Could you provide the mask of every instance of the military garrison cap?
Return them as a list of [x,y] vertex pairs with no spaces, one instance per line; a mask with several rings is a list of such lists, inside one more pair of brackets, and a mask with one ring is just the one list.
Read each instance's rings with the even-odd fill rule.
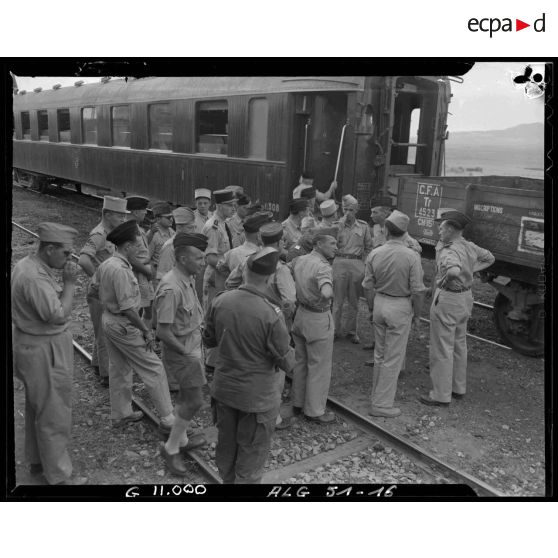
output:
[[179,207],[172,211],[172,213],[174,220],[177,225],[182,224],[187,224],[191,223],[195,221],[195,215],[193,210],[187,207]]
[[455,210],[451,210],[445,212],[441,214],[439,218],[435,220],[436,222],[447,221],[452,225],[459,229],[463,229],[473,221],[470,218],[461,212]]
[[172,211],[170,206],[168,203],[164,202],[158,202],[153,205],[152,208],[153,215],[156,217],[159,216],[168,216],[172,215]]
[[265,211],[261,211],[252,214],[246,217],[243,221],[243,227],[245,231],[249,233],[253,233],[258,232],[261,226],[266,223],[270,222],[273,216],[272,212]]
[[395,210],[386,218],[386,222],[390,223],[394,226],[400,231],[407,232],[408,227],[410,219],[407,215],[400,211]]
[[212,199],[211,198],[211,192],[209,189],[203,188],[197,188],[199,189],[195,189],[194,194],[195,199],[202,198]]
[[49,243],[50,242],[61,244],[68,246],[72,246],[77,235],[78,235],[78,231],[71,227],[65,225],[49,222],[43,222],[38,225],[38,235],[41,242]]
[[250,199],[246,194],[242,193],[238,194],[237,193],[236,204],[240,206],[248,206],[250,203]]
[[244,194],[244,192],[243,187],[235,185],[228,185],[224,190],[228,191],[232,191],[237,198],[240,195]]
[[348,193],[347,195],[343,196],[342,198],[342,202],[343,208],[357,207],[358,205],[358,200]]
[[126,209],[127,201],[125,198],[120,198],[112,196],[104,196],[103,203],[103,210],[107,210],[119,213],[123,213],[127,214],[130,212]]
[[233,203],[234,197],[234,192],[230,190],[218,190],[213,192],[215,203],[219,204],[226,203]]
[[321,213],[324,217],[328,217],[334,215],[338,209],[338,205],[336,204],[334,200],[330,199],[326,200],[320,204],[319,208]]
[[306,199],[302,198],[298,198],[290,201],[289,204],[290,213],[292,214],[296,214],[304,210],[308,207],[308,202]]
[[281,224],[277,222],[272,222],[263,224],[260,228],[260,233],[263,244],[266,245],[272,244],[278,242],[283,236],[283,228]]
[[316,189],[312,186],[308,186],[308,187],[301,190],[300,192],[300,196],[301,198],[310,199],[315,198],[316,194]]
[[142,210],[146,209],[149,203],[149,199],[144,197],[136,196],[131,196],[126,198],[127,204],[127,210]]
[[107,235],[106,240],[113,243],[117,246],[119,246],[128,241],[132,241],[133,242],[140,233],[139,232],[137,224],[135,220],[130,220],[122,223],[116,227]]
[[267,247],[252,255],[247,260],[247,265],[248,269],[257,274],[262,275],[270,275],[274,273],[280,256],[279,252],[273,248]]
[[193,246],[203,251],[205,251],[207,247],[208,240],[206,236],[202,234],[198,233],[187,233],[179,232],[174,236],[173,241],[173,246],[175,250],[180,247],[185,246]]

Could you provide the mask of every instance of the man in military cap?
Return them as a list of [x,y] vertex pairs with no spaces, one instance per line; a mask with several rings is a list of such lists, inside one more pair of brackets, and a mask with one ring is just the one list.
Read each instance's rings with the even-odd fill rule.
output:
[[342,321],[343,305],[346,298],[348,302],[348,316],[346,327],[351,342],[356,344],[360,342],[357,330],[358,303],[362,292],[362,281],[364,277],[364,260],[372,248],[372,239],[369,226],[366,222],[356,218],[359,203],[352,195],[345,195],[342,199],[343,216],[338,223],[339,231],[337,235],[337,251],[333,265],[333,275],[334,297],[333,313],[336,337],[341,337],[343,333]]
[[135,222],[128,221],[113,229],[107,236],[107,240],[113,243],[116,248],[115,254],[103,262],[96,271],[93,281],[98,287],[100,298],[104,309],[102,320],[110,362],[110,385],[111,419],[114,427],[119,427],[141,419],[143,415],[142,411],[133,412],[131,408],[133,371],[142,379],[160,417],[160,428],[169,431],[174,422],[174,418],[167,379],[161,361],[152,350],[154,339],[154,332],[144,324],[138,312],[141,300],[138,283],[129,260],[141,249],[139,233]]
[[246,283],[235,290],[220,293],[214,298],[206,317],[206,326],[203,333],[203,340],[207,347],[219,349],[211,391],[214,417],[218,432],[216,452],[216,463],[224,483],[257,483],[261,482],[280,403],[279,385],[282,378],[278,368],[290,372],[294,363],[293,351],[289,344],[289,337],[280,308],[270,302],[266,295],[268,277],[274,273],[280,254],[274,249],[267,248],[247,258]]
[[[103,201],[102,220],[90,233],[88,238],[80,253],[78,264],[88,276],[92,277],[99,265],[114,253],[114,247],[111,243],[106,241],[107,234],[124,221],[129,213],[126,208],[127,204],[126,199],[109,196],[105,196]],[[92,351],[92,366],[96,374],[100,376],[101,385],[108,386],[109,368],[108,355],[104,340],[104,333],[101,325],[102,309],[97,291],[90,286],[87,292],[87,301],[93,326],[95,339]]]
[[195,215],[196,233],[202,233],[207,220],[212,216],[212,212],[209,211],[211,200],[211,190],[204,188],[197,188],[194,193],[196,208],[194,212]]
[[157,333],[162,342],[162,359],[169,382],[176,382],[179,387],[179,392],[175,402],[175,421],[167,441],[160,450],[169,470],[174,474],[181,475],[187,474],[187,470],[180,453],[183,449],[189,450],[202,445],[206,442],[202,435],[188,437],[188,427],[190,421],[203,405],[202,386],[206,384],[202,355],[201,338],[201,329],[203,321],[203,311],[195,290],[194,276],[199,273],[204,261],[204,253],[207,246],[207,239],[203,234],[178,232],[172,240],[176,260],[173,268],[161,279],[156,294],[155,306],[157,310],[158,322]]
[[298,306],[293,325],[292,334],[295,343],[296,361],[292,384],[293,413],[298,416],[302,411],[308,420],[321,423],[332,423],[335,419],[334,413],[326,412],[326,404],[331,376],[334,332],[334,326],[331,313],[331,304],[333,296],[333,284],[332,269],[329,260],[334,257],[336,250],[336,238],[325,233],[327,228],[318,232],[313,239],[314,250],[308,255],[297,257],[291,264],[296,287],[296,293]]
[[301,227],[302,219],[308,215],[308,204],[306,199],[296,199],[289,202],[289,217],[281,223],[284,230],[284,238],[285,250],[289,250],[294,245],[298,242],[302,235]]
[[450,210],[443,213],[439,218],[439,240],[436,246],[436,274],[432,283],[433,299],[430,311],[430,374],[432,382],[432,389],[427,396],[421,396],[420,401],[424,404],[432,406],[448,406],[453,398],[462,399],[466,392],[467,345],[466,341],[467,323],[473,309],[473,298],[471,290],[474,273],[485,269],[494,263],[495,259],[492,253],[463,238],[462,231],[471,222],[470,218],[458,211]]
[[233,249],[241,245],[245,240],[243,221],[247,216],[250,205],[250,198],[242,193],[235,193],[235,213],[230,217],[226,221],[232,236],[232,247]]
[[318,225],[318,227],[328,227],[337,226],[339,222],[337,214],[338,206],[335,200],[326,200],[319,205],[320,212],[322,219]]
[[[149,243],[149,249],[152,265],[155,270],[155,278],[161,249],[165,242],[173,237],[175,233],[172,227],[173,221],[173,217],[171,208],[169,204],[164,202],[153,204],[152,211],[157,225],[157,229]],[[156,279],[154,282],[155,289],[157,285]]]
[[206,252],[206,267],[204,279],[204,306],[207,310],[216,292],[224,290],[224,284],[228,273],[225,275],[216,270],[217,263],[232,246],[232,236],[226,221],[232,214],[234,209],[234,195],[232,191],[228,190],[219,190],[214,192],[214,197],[216,205],[216,210],[212,217],[209,218],[204,227],[202,233],[208,237],[208,244]]
[[[43,474],[49,484],[82,484],[87,480],[82,478],[72,478],[72,465],[68,449],[71,433],[72,387],[74,363],[71,332],[68,328],[75,289],[77,270],[71,259],[74,240],[78,233],[74,228],[53,223],[40,223],[38,227],[39,245],[37,253],[25,257],[16,264],[11,275],[11,287],[14,373],[22,380],[25,387],[25,455],[30,465],[31,474]],[[58,285],[53,269],[62,269],[63,288]]]
[[387,239],[386,243],[371,252],[366,261],[365,275],[362,285],[370,307],[373,307],[373,323],[375,339],[374,366],[370,414],[379,417],[395,417],[401,414],[400,409],[393,406],[397,387],[397,382],[404,358],[411,325],[419,327],[424,294],[423,273],[420,256],[406,245],[404,237],[408,227],[409,217],[400,211],[394,210],[385,220]]
[[[295,199],[302,197],[302,191],[314,185],[314,176],[310,173],[305,171],[300,175],[299,183],[293,190],[292,198]],[[314,198],[320,203],[324,201],[332,198],[337,187],[337,183],[334,179],[326,192],[324,193],[316,189]],[[313,203],[310,207],[313,209]]]

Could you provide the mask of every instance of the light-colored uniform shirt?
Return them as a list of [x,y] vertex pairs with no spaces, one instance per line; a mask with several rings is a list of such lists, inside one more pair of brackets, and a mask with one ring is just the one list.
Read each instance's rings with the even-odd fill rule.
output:
[[371,251],[365,262],[365,275],[362,285],[365,290],[375,289],[376,293],[380,293],[395,297],[403,297],[419,293],[425,290],[423,282],[423,273],[420,256],[406,245],[403,240],[395,239],[390,239],[383,245]]
[[[149,246],[146,233],[143,228],[138,225],[137,226],[140,238],[140,243],[141,247],[138,251],[135,257],[138,262],[147,265],[151,262]],[[150,283],[151,278],[140,272],[134,270],[134,273],[137,279],[140,289],[140,293],[142,297],[142,302],[150,302],[153,298],[153,292]]]
[[158,323],[171,324],[171,331],[185,346],[188,355],[197,357],[201,357],[201,329],[203,321],[203,311],[198,299],[195,288],[195,281],[193,277],[188,277],[177,268],[174,267],[164,275],[160,282],[155,295],[155,303]]
[[322,220],[317,223],[316,228],[326,228],[339,227],[340,223],[340,220],[336,217],[332,218],[326,217],[322,217]]
[[321,287],[327,284],[333,285],[332,267],[323,255],[313,250],[310,254],[298,257],[292,261],[291,265],[296,287],[296,294],[298,302],[310,307],[317,309],[324,309],[330,307],[330,301],[324,301],[321,294]]
[[225,220],[228,226],[231,233],[232,241],[232,247],[233,249],[241,245],[245,242],[245,232],[242,224],[242,220],[237,214],[233,214],[235,215]]
[[355,219],[354,223],[350,226],[346,223],[346,218],[342,217],[339,222],[339,231],[337,237],[337,255],[352,255],[364,257],[372,250],[373,246],[372,238],[368,224],[364,220]]
[[216,269],[222,273],[227,275],[243,262],[247,260],[249,256],[258,252],[262,248],[254,243],[246,240],[243,244],[226,252],[222,260],[218,262]]
[[456,266],[460,268],[460,272],[457,278],[449,282],[444,286],[451,290],[455,290],[470,289],[472,285],[474,272],[483,269],[494,262],[495,258],[491,252],[461,237],[449,243],[445,244],[439,241],[436,246],[436,282],[439,284],[449,268]]
[[117,251],[113,256],[101,264],[93,277],[92,282],[98,285],[100,299],[106,309],[113,314],[118,314],[126,310],[133,309],[139,309],[141,301],[140,291],[137,279],[128,260]]
[[202,233],[205,225],[209,218],[212,217],[213,213],[209,211],[207,215],[203,216],[197,208],[196,210],[194,210],[196,233]]
[[30,335],[54,335],[67,330],[68,322],[60,324],[52,323],[64,317],[64,311],[59,298],[62,288],[57,281],[52,269],[36,255],[28,255],[19,261],[15,266],[11,275],[11,289],[12,321],[16,328]]
[[175,259],[174,247],[173,243],[174,237],[167,240],[163,245],[160,252],[158,265],[157,267],[156,278],[159,280],[169,271],[173,268],[176,260]]
[[224,256],[224,254],[232,248],[230,242],[226,227],[225,221],[219,219],[219,218],[216,214],[207,220],[203,229],[202,234],[206,235],[208,239],[208,243],[205,253],[207,255],[214,254],[220,256]]
[[302,232],[300,226],[295,223],[290,216],[282,222],[283,229],[284,233],[283,238],[284,242],[284,246],[287,251],[294,245],[298,243],[298,242],[302,236]]
[[105,229],[102,221],[90,231],[89,238],[79,253],[88,255],[96,269],[104,261],[113,255],[115,251],[115,247],[114,244],[106,240],[107,235],[109,231]]
[[[373,248],[383,245],[387,242],[387,232],[385,226],[386,225],[374,224],[372,231],[372,240]],[[407,246],[415,251],[419,254],[423,253],[419,242],[417,241],[406,232],[402,237],[403,241]]]
[[160,253],[162,247],[166,241],[173,238],[176,232],[171,228],[164,229],[160,226],[155,232],[149,244],[149,253],[151,261],[153,265],[157,266],[158,264]]

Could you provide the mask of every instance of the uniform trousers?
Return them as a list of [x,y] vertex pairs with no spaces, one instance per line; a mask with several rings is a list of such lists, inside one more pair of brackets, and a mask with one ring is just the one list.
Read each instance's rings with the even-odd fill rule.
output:
[[202,305],[204,304],[204,278],[206,266],[204,265],[200,271],[195,278],[195,287],[197,295],[199,300]]
[[375,336],[374,365],[372,377],[372,391],[371,402],[374,407],[385,408],[393,407],[397,386],[397,382],[405,355],[412,319],[412,306],[410,297],[390,297],[377,292],[374,300],[373,323]]
[[213,416],[218,432],[218,438],[215,457],[219,472],[224,484],[256,484],[260,483],[264,473],[264,467],[268,456],[279,407],[260,413],[250,413],[239,410],[214,399],[212,401]]
[[303,408],[304,414],[313,417],[322,416],[325,412],[331,377],[334,333],[333,319],[330,311],[321,313],[312,312],[299,305],[294,319],[292,334],[295,344],[295,365],[293,373],[292,392],[293,406]]
[[332,268],[333,274],[334,303],[333,308],[333,315],[335,327],[335,331],[339,336],[343,330],[342,325],[342,318],[343,306],[345,299],[347,299],[349,312],[346,323],[346,332],[351,335],[356,335],[357,329],[357,319],[359,298],[362,294],[362,283],[364,276],[364,264],[363,260],[340,258],[335,258]]
[[[207,265],[204,275],[203,286],[204,297],[203,298],[203,303],[204,311],[207,313],[213,299],[217,293],[225,290],[225,282],[227,277],[228,276],[217,271],[214,267]],[[217,352],[217,348],[212,348],[205,351],[205,361],[207,366],[215,367],[218,354]]]
[[109,375],[109,387],[111,406],[111,418],[115,420],[123,418],[133,413],[131,404],[132,396],[133,372],[135,370],[144,383],[157,411],[161,417],[169,416],[173,409],[166,375],[161,361],[154,352],[148,351],[141,331],[133,325],[124,316],[117,316],[105,311],[102,320],[110,360]]
[[94,330],[94,344],[92,352],[92,366],[98,366],[99,370],[100,376],[107,379],[109,375],[109,360],[102,323],[102,318],[103,310],[102,305],[99,299],[92,297],[87,297],[87,301]]
[[473,297],[470,290],[462,293],[455,293],[438,289],[435,292],[430,310],[430,374],[433,386],[429,396],[433,399],[442,402],[450,402],[452,391],[463,395],[466,391],[467,348],[466,338],[467,323],[473,309]]
[[44,475],[50,485],[66,481],[72,475],[72,463],[67,449],[71,435],[72,385],[73,377],[73,350],[71,333],[66,331],[53,335],[29,335],[14,327],[13,336],[13,352],[15,372],[25,385],[25,455],[30,464],[42,464]]

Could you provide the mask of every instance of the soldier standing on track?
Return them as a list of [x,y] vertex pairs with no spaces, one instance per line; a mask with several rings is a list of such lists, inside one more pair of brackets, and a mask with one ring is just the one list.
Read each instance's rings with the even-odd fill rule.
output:
[[301,225],[303,218],[307,216],[308,210],[308,203],[306,199],[298,199],[289,201],[289,217],[281,223],[284,230],[284,238],[285,250],[289,251],[291,247],[297,244],[302,235]]
[[295,343],[296,359],[292,388],[293,414],[298,416],[302,411],[308,420],[321,423],[329,423],[335,420],[334,414],[326,411],[326,404],[331,376],[334,332],[334,327],[331,311],[331,303],[333,296],[333,285],[332,268],[328,261],[335,256],[336,242],[335,238],[320,231],[314,236],[313,243],[314,249],[310,254],[296,258],[291,264],[296,287],[298,306],[294,320],[292,334]]
[[385,221],[387,240],[385,244],[373,250],[369,255],[366,261],[365,277],[362,283],[369,304],[373,309],[373,324],[376,342],[374,355],[375,363],[373,376],[370,415],[381,417],[395,417],[401,414],[400,409],[393,406],[397,387],[397,383],[404,357],[411,325],[419,327],[424,294],[423,273],[420,256],[406,245],[403,239],[409,223],[409,217],[396,209]]
[[[126,208],[127,203],[125,199],[109,196],[105,196],[103,201],[102,220],[90,233],[87,241],[81,250],[78,264],[91,278],[100,264],[114,253],[114,247],[111,243],[106,241],[107,234],[124,221],[128,212]],[[97,290],[90,286],[87,292],[87,301],[93,326],[95,339],[92,354],[92,367],[96,374],[100,376],[102,386],[108,386],[109,378],[109,361],[101,321],[103,311]]]
[[114,427],[119,427],[140,420],[144,416],[141,411],[133,412],[131,407],[132,393],[133,371],[142,379],[160,417],[160,428],[164,431],[169,431],[174,422],[174,418],[167,379],[162,363],[152,350],[154,339],[153,331],[144,324],[138,312],[141,299],[137,280],[133,272],[129,259],[137,254],[141,242],[136,223],[129,221],[117,226],[106,238],[116,246],[116,253],[100,265],[93,280],[97,285],[104,310],[102,320],[110,362],[110,385],[111,419]]
[[[25,384],[25,453],[33,475],[43,474],[49,484],[85,484],[86,478],[72,478],[72,463],[67,449],[71,435],[72,386],[74,368],[73,357],[72,335],[68,328],[76,280],[76,269],[71,259],[74,240],[78,233],[75,229],[54,223],[41,223],[38,227],[40,243],[36,254],[26,256],[15,265],[11,277],[11,287],[14,372]],[[60,288],[52,269],[61,269],[64,286]]]
[[333,314],[335,326],[335,335],[338,339],[343,335],[342,320],[343,305],[346,297],[348,301],[349,313],[346,328],[351,342],[357,344],[361,342],[357,332],[358,303],[362,292],[362,283],[364,276],[364,260],[372,248],[372,239],[368,224],[364,221],[355,218],[358,210],[358,202],[353,196],[347,195],[342,198],[344,216],[339,220],[339,231],[337,236],[338,248],[333,265],[333,275],[334,297]]
[[211,200],[211,190],[204,188],[197,188],[194,193],[196,206],[196,210],[194,212],[195,215],[196,233],[202,233],[207,220],[212,216],[212,212],[209,211]]
[[491,252],[478,246],[462,237],[462,231],[472,220],[459,211],[451,210],[443,213],[438,220],[440,236],[436,249],[436,276],[432,283],[433,296],[430,311],[430,374],[433,386],[428,396],[421,396],[420,401],[424,404],[432,406],[448,406],[453,398],[461,399],[466,394],[467,345],[466,341],[467,323],[473,309],[473,298],[471,290],[474,273],[485,269],[494,263],[495,259]]
[[218,431],[218,440],[216,450],[216,463],[224,483],[257,483],[261,482],[280,403],[279,384],[282,376],[276,371],[278,367],[288,372],[292,370],[294,362],[293,350],[289,344],[289,337],[280,308],[271,303],[266,295],[268,278],[275,270],[279,256],[278,251],[265,249],[259,253],[251,255],[247,261],[246,283],[236,290],[221,293],[215,297],[206,317],[206,325],[203,335],[204,344],[210,348],[218,347],[218,356],[212,388],[212,403],[214,418]]
[[162,342],[162,359],[167,375],[175,380],[180,388],[175,404],[175,421],[167,441],[161,448],[161,453],[170,471],[180,476],[187,473],[187,469],[182,460],[180,452],[204,445],[206,441],[202,435],[189,437],[187,432],[190,421],[203,405],[202,386],[206,384],[202,355],[201,338],[201,329],[203,321],[203,311],[195,290],[194,276],[200,271],[204,261],[204,252],[207,246],[207,239],[203,234],[179,232],[175,235],[173,242],[176,261],[174,266],[160,281],[156,295],[155,305],[158,317],[158,335]]

